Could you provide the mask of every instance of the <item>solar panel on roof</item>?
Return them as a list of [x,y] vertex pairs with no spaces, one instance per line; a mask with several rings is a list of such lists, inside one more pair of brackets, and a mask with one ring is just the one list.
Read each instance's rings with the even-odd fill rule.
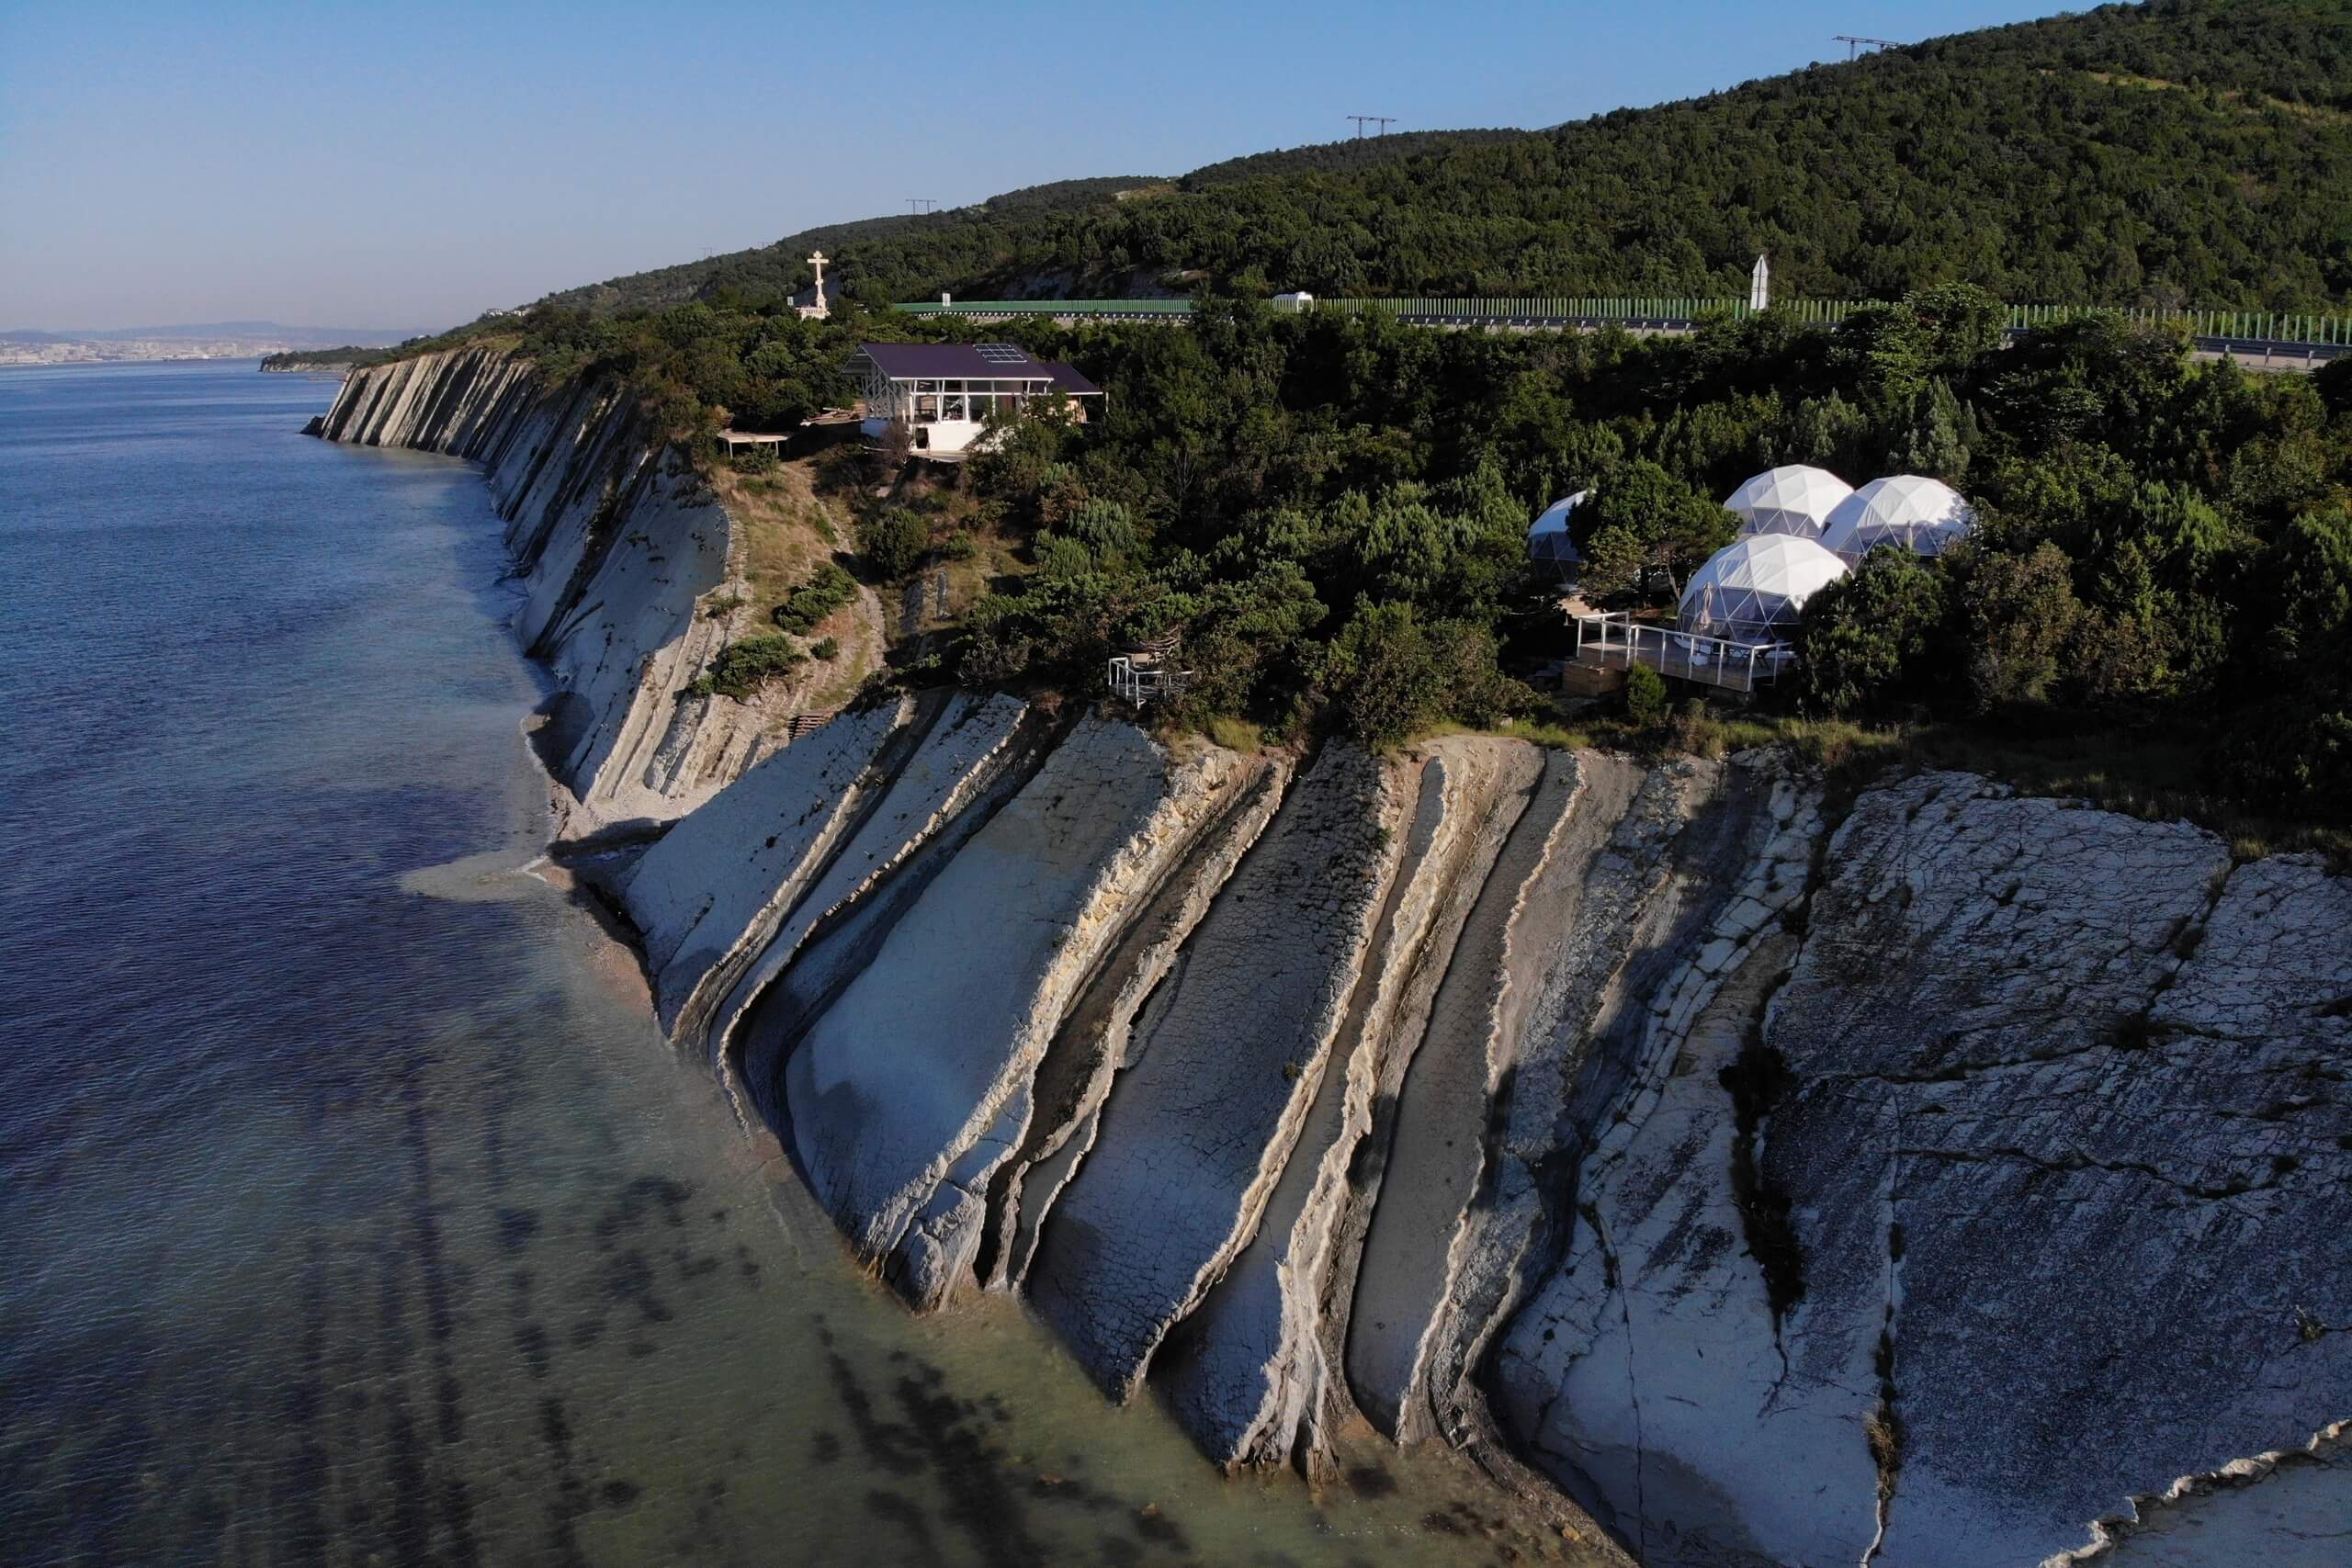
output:
[[1023,351],[1013,345],[1003,344],[981,344],[977,346],[977,351],[983,359],[992,364],[1012,365],[1027,363],[1027,357]]

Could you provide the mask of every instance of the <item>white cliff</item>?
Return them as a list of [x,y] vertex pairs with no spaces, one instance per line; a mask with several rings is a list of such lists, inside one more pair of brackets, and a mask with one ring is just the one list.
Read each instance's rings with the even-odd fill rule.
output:
[[1399,1440],[1460,1443],[1517,1483],[1528,1461],[1652,1568],[1677,1564],[2322,1562],[2346,1484],[2335,1427],[2352,1396],[2352,1258],[2347,1259],[2352,885],[2306,856],[2235,865],[2211,836],[1935,774],[1863,794],[1833,833],[1815,791],[1771,756],[1656,764],[1487,740],[1442,740],[1383,761],[1332,745],[1302,768],[1201,748],[1175,756],[1127,724],[1089,716],[1053,738],[1015,702],[938,694],[855,716],[752,772],[647,854],[624,888],[667,1017],[742,1079],[856,1249],[924,1310],[985,1287],[1023,1292],[1115,1397],[1152,1381],[1217,1463],[1328,1469],[1332,1433],[1360,1414]]
[[330,441],[437,452],[481,462],[526,594],[516,627],[527,649],[548,664],[557,688],[539,742],[550,771],[577,802],[577,827],[673,819],[707,799],[777,744],[751,707],[687,693],[733,635],[742,614],[707,614],[711,605],[741,599],[740,554],[729,518],[693,468],[644,429],[619,385],[588,379],[550,385],[526,359],[493,347],[428,354],[353,372],[318,429]]
[[1221,891],[1170,979],[1167,1001],[1132,1040],[1090,1154],[1046,1221],[1028,1288],[1102,1384],[1120,1398],[1131,1394],[1167,1331],[1192,1311],[1256,1229],[1321,1085],[1396,866],[1399,824],[1412,782],[1362,752],[1334,746],[1316,761]]

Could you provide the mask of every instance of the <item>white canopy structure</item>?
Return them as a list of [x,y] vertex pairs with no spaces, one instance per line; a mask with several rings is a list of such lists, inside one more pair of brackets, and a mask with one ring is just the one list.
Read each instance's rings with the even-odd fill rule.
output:
[[1826,547],[1851,564],[1880,544],[1895,544],[1924,557],[1939,556],[1973,526],[1973,512],[1958,493],[1939,480],[1913,474],[1874,479],[1857,491],[1832,512],[1821,541]]
[[1777,641],[1793,628],[1809,596],[1848,573],[1847,564],[1813,539],[1778,533],[1743,537],[1715,554],[1692,576],[1679,602],[1679,627],[1684,633],[1743,643]]
[[1745,481],[1725,499],[1724,508],[1741,517],[1740,536],[1792,535],[1819,539],[1834,509],[1855,492],[1849,484],[1823,468],[1802,465],[1777,467]]
[[1553,565],[1565,576],[1582,560],[1571,540],[1568,523],[1574,511],[1589,496],[1589,491],[1580,491],[1552,504],[1536,518],[1527,533],[1527,551],[1532,562]]

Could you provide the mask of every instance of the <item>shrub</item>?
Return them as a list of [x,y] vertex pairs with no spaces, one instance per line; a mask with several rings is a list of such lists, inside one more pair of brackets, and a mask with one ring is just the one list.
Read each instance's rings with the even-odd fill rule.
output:
[[1883,545],[1870,554],[1860,570],[1821,590],[1808,604],[1796,640],[1798,705],[1808,714],[1833,716],[1884,710],[1923,694],[1927,668],[1946,608],[1941,580],[1907,550]]
[[2066,668],[2066,654],[2085,614],[2072,586],[2072,560],[2056,545],[2044,541],[2029,555],[1987,555],[1977,560],[1967,581],[1964,596],[1971,702],[1978,714],[2046,703]]
[[1596,482],[1592,495],[1573,515],[1570,526],[1588,558],[1583,581],[1589,594],[1610,594],[1641,589],[1652,571],[1663,572],[1678,592],[1690,572],[1735,537],[1736,519],[1713,500],[1651,460],[1638,458],[1611,468]]
[[790,638],[780,635],[763,635],[732,643],[720,653],[711,671],[686,688],[689,695],[707,696],[715,694],[741,701],[749,697],[766,682],[789,671],[807,658]]
[[1116,501],[1089,500],[1076,507],[1057,532],[1083,547],[1093,564],[1110,563],[1136,554],[1138,546],[1137,534],[1127,508]]
[[819,661],[830,661],[839,654],[839,644],[837,638],[829,636],[813,644],[808,649],[809,657]]
[[862,526],[859,542],[869,569],[876,576],[888,581],[902,578],[914,570],[930,547],[929,527],[922,517],[904,507],[889,507]]
[[1362,604],[1332,647],[1329,678],[1345,730],[1375,748],[1393,745],[1435,719],[1446,687],[1436,652],[1408,604]]
[[1627,715],[1636,724],[1648,725],[1659,719],[1667,712],[1668,694],[1665,679],[1658,672],[1644,665],[1636,664],[1629,668],[1623,694]]
[[830,561],[821,565],[806,583],[793,590],[773,614],[776,625],[785,632],[805,635],[832,613],[853,600],[857,589],[854,579],[837,564]]

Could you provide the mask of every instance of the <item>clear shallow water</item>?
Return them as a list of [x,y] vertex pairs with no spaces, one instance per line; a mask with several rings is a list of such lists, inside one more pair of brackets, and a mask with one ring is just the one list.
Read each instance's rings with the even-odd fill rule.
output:
[[512,641],[498,527],[477,474],[443,458],[335,447],[295,434],[334,389],[241,364],[0,371],[0,1562],[319,1563],[1479,1562],[1556,1560],[1560,1543],[1451,1458],[1354,1445],[1347,1484],[1219,1478],[1156,1408],[1113,1411],[1013,1303],[914,1320],[853,1269],[769,1142],[744,1134],[707,1073],[660,1042],[633,965],[566,897],[524,875],[492,878],[461,899],[404,890],[412,874],[490,851],[519,864],[537,844],[544,799],[519,733],[541,687]]

